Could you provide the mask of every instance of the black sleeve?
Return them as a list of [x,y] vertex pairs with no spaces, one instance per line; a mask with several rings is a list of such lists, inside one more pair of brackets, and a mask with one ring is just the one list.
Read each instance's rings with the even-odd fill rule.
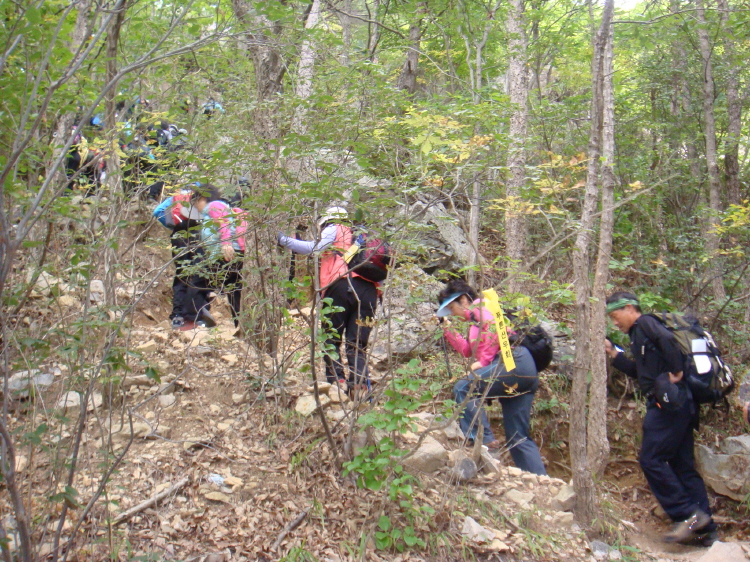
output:
[[652,317],[644,315],[638,320],[638,326],[642,329],[644,334],[657,348],[662,356],[663,360],[667,366],[669,372],[676,373],[683,371],[683,359],[682,352],[673,334],[660,322]]
[[633,360],[628,358],[623,352],[620,352],[615,358],[612,362],[612,364],[615,368],[624,373],[629,377],[636,379],[637,377],[636,363]]

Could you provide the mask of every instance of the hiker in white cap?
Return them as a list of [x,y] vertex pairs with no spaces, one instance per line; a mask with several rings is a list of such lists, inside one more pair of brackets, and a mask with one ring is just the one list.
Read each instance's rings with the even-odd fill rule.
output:
[[[360,396],[370,390],[366,351],[376,309],[378,296],[378,283],[367,280],[355,271],[350,271],[343,254],[353,246],[352,228],[346,224],[349,215],[344,207],[332,206],[327,209],[318,221],[321,232],[319,241],[303,241],[278,233],[278,243],[296,253],[309,255],[315,252],[320,253],[320,286],[323,297],[332,299],[332,308],[342,310],[329,314],[323,321],[323,329],[329,330],[326,347],[335,351],[325,355],[327,380],[341,388],[342,392],[357,391]],[[349,375],[346,377],[340,353],[341,340],[344,335]],[[328,328],[327,320],[331,324],[332,330]]]

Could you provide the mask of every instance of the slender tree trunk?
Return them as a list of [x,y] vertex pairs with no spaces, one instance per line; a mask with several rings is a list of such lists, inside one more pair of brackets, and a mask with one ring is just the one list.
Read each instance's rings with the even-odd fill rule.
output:
[[570,453],[576,499],[575,513],[578,521],[587,527],[595,519],[598,509],[591,466],[589,462],[587,421],[589,376],[592,368],[592,353],[602,354],[603,341],[592,341],[591,318],[590,245],[598,199],[598,185],[602,150],[602,133],[604,117],[603,85],[605,52],[613,13],[613,0],[606,0],[603,11],[601,25],[595,37],[592,67],[592,105],[587,177],[579,232],[576,238],[573,257],[574,275],[576,290],[576,322],[575,333],[576,349],[573,370],[573,385],[570,401]]
[[727,0],[717,0],[722,27],[722,38],[724,50],[724,56],[728,70],[726,88],[727,110],[728,123],[724,164],[726,178],[727,196],[729,204],[740,204],[741,198],[739,171],[739,146],[741,134],[741,124],[742,102],[739,92],[738,70],[734,30],[730,21],[731,11]]
[[703,119],[705,143],[705,149],[709,188],[709,204],[711,215],[706,224],[706,248],[709,255],[709,274],[712,278],[712,286],[714,298],[718,303],[726,299],[719,253],[720,247],[720,240],[715,228],[715,223],[721,211],[720,186],[720,178],[717,160],[717,145],[714,106],[715,93],[714,88],[713,68],[711,59],[712,49],[709,38],[703,0],[696,0],[696,11],[698,19],[698,29],[699,47],[703,65]]
[[598,252],[594,278],[590,341],[593,347],[591,355],[591,380],[587,429],[588,441],[587,445],[589,465],[593,473],[601,476],[606,466],[610,449],[607,434],[607,359],[605,353],[598,353],[597,344],[604,341],[606,334],[606,307],[605,303],[612,246],[614,222],[614,190],[616,182],[614,163],[615,139],[613,69],[613,53],[614,25],[610,24],[604,54],[602,83],[603,123],[602,133],[601,194],[601,211]]
[[416,20],[410,25],[409,36],[409,47],[407,53],[406,58],[397,82],[397,88],[405,90],[411,95],[415,94],[417,87],[417,81],[419,54],[421,46],[422,24],[426,8],[425,2],[419,2],[417,6],[417,11]]
[[350,58],[352,38],[352,18],[347,14],[351,14],[353,9],[352,0],[344,0],[343,5],[343,12],[346,13],[337,12],[338,17],[342,28],[342,41],[343,45],[340,59],[342,66],[349,66],[350,62]]
[[[508,175],[506,186],[506,196],[509,208],[505,218],[505,233],[506,253],[511,270],[521,263],[525,255],[527,231],[525,216],[514,203],[520,199],[526,178],[526,153],[525,149],[527,126],[528,99],[527,44],[525,29],[524,10],[524,0],[511,0],[507,18],[506,27],[509,37],[508,47],[510,55],[508,74],[509,94],[512,110],[509,129],[509,142],[507,159]],[[522,278],[511,274],[509,286],[510,292],[522,292],[523,286]]]
[[[116,84],[106,96],[105,107],[105,123],[107,131],[109,146],[106,157],[108,182],[113,192],[116,192],[121,177],[119,152],[117,148],[116,113],[116,102],[115,98],[117,90]],[[106,70],[107,82],[113,81],[117,74],[117,60],[119,41],[121,31],[128,5],[126,2],[114,18],[106,39]]]
[[[301,49],[297,75],[296,97],[298,101],[298,105],[295,111],[292,123],[292,129],[295,133],[304,134],[307,128],[306,118],[307,114],[307,104],[312,92],[312,81],[314,73],[314,67],[316,55],[316,44],[312,38],[308,37],[303,40]],[[318,23],[320,16],[320,0],[313,0],[313,2],[305,24],[305,30],[312,30]]]
[[[368,49],[368,57],[371,62],[376,62],[376,56],[377,48],[380,42],[381,30],[379,25],[370,23],[368,25],[369,30]],[[367,7],[370,14],[370,19],[374,21],[379,21],[380,4],[380,0],[373,0],[372,7],[365,1],[365,6]]]

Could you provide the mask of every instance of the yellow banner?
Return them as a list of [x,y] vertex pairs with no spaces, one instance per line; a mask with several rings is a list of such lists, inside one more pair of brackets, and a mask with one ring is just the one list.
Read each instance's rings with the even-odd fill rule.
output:
[[499,297],[494,289],[491,288],[482,292],[484,299],[484,306],[489,312],[493,314],[500,347],[500,352],[505,367],[508,372],[514,371],[516,365],[514,360],[511,346],[508,338],[502,309],[499,302]]

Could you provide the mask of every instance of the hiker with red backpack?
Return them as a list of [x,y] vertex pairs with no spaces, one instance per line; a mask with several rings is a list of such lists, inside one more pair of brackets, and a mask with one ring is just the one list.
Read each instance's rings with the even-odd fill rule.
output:
[[[334,351],[325,355],[327,381],[341,388],[341,392],[356,391],[360,396],[369,390],[369,376],[366,351],[379,296],[379,283],[385,280],[390,262],[390,249],[386,243],[364,234],[354,235],[353,229],[347,225],[348,214],[345,208],[336,206],[328,208],[318,222],[321,232],[319,241],[303,241],[278,233],[278,244],[300,254],[320,253],[320,286],[323,298],[331,299],[331,308],[341,309],[322,318],[322,326],[329,334],[325,347]],[[343,335],[350,376],[346,377],[340,352],[341,342]]]
[[[512,351],[515,368],[509,372],[500,356],[500,345],[495,325],[495,317],[487,308],[475,289],[461,279],[449,281],[437,297],[440,304],[437,316],[442,325],[445,340],[464,357],[474,359],[469,375],[456,383],[453,389],[454,401],[460,405],[466,401],[460,420],[460,427],[471,444],[478,435],[479,424],[483,425],[483,444],[491,450],[499,450],[502,445],[494,436],[483,404],[489,398],[498,398],[502,406],[506,441],[515,465],[522,470],[544,476],[546,471],[539,449],[530,434],[530,419],[533,400],[539,384],[538,371],[547,366],[542,363],[538,366],[530,348],[523,344],[522,338],[514,338],[517,342]],[[468,323],[468,332],[466,336],[453,326],[449,317]],[[508,336],[518,336],[511,329]]]
[[[717,527],[712,517],[705,485],[695,466],[693,432],[698,427],[699,402],[702,395],[717,397],[731,386],[731,373],[728,379],[728,386],[722,390],[711,388],[720,383],[725,373],[713,370],[724,368],[712,339],[695,321],[686,323],[684,316],[643,314],[637,297],[632,293],[619,290],[606,299],[606,311],[618,330],[629,335],[632,360],[610,341],[605,340],[605,350],[615,368],[636,379],[647,400],[639,462],[655,498],[674,523],[671,531],[663,537],[666,542],[709,545],[718,540]],[[692,343],[689,350],[682,350],[679,340]],[[678,328],[677,323],[686,325]]]

